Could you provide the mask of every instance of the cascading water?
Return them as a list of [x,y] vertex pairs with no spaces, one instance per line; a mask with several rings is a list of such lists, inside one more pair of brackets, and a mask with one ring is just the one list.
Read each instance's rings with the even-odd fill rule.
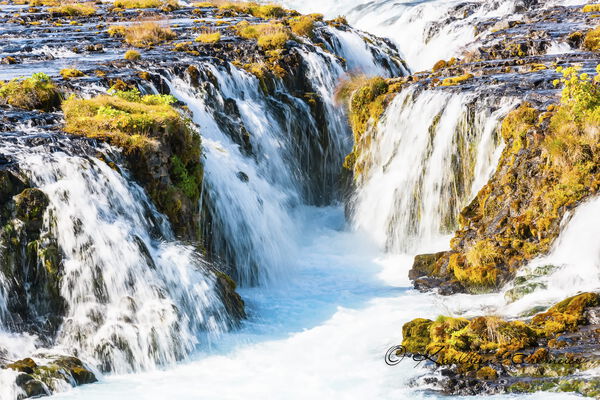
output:
[[352,222],[355,227],[369,233],[379,245],[393,252],[426,252],[435,250],[438,241],[454,231],[456,224],[455,219],[460,211],[491,175],[499,157],[500,139],[497,130],[500,120],[513,107],[514,101],[506,100],[494,110],[480,102],[477,106],[473,103],[474,95],[434,91],[416,92],[410,89],[401,92],[391,103],[377,125],[365,135],[368,146],[361,150],[357,161],[365,165],[365,170],[359,179],[359,184],[352,200]]
[[[16,158],[20,169],[49,198],[49,207],[45,215],[44,235],[55,237],[63,257],[60,293],[65,300],[68,311],[58,331],[54,352],[80,355],[90,364],[106,371],[127,372],[168,364],[184,358],[201,342],[205,347],[231,325],[221,299],[215,289],[215,278],[208,270],[201,257],[191,248],[175,241],[165,218],[156,211],[141,188],[132,182],[126,172],[119,173],[97,158],[77,156],[61,151],[49,151],[43,146],[4,145],[1,151]],[[28,348],[24,345],[11,358],[21,357],[42,351],[32,349],[35,338],[31,337]],[[10,314],[3,314],[3,323],[10,325]],[[0,342],[2,348],[15,349],[14,343],[4,345]]]
[[[16,151],[20,167],[51,200],[44,234],[56,237],[66,261],[61,292],[69,305],[66,321],[58,331],[55,351],[76,352],[86,361],[109,371],[139,373],[104,377],[99,385],[88,385],[55,397],[79,399],[142,399],[211,397],[216,399],[263,398],[409,399],[433,397],[408,384],[424,371],[421,366],[389,367],[382,362],[386,349],[401,340],[401,325],[412,318],[450,314],[475,315],[492,311],[510,317],[572,291],[561,274],[577,265],[590,288],[597,288],[597,245],[578,242],[580,232],[596,235],[597,200],[587,203],[575,212],[550,255],[529,267],[557,264],[555,272],[541,279],[546,286],[507,306],[503,295],[439,297],[410,291],[406,274],[417,251],[437,250],[454,227],[456,214],[488,179],[499,157],[498,121],[516,104],[511,100],[474,106],[475,95],[448,91],[401,91],[369,135],[374,139],[362,154],[368,166],[352,201],[351,230],[340,206],[321,207],[340,200],[335,190],[343,158],[352,146],[342,111],[333,106],[332,92],[344,72],[391,75],[402,75],[407,69],[388,55],[384,41],[370,47],[375,38],[324,27],[327,49],[346,61],[317,48],[298,47],[303,72],[301,93],[319,95],[301,99],[280,80],[268,85],[231,64],[192,60],[202,78],[199,82],[163,65],[159,70],[173,95],[188,106],[202,135],[204,154],[204,201],[210,215],[213,249],[236,273],[250,316],[237,333],[224,333],[230,324],[215,289],[215,280],[192,249],[174,240],[166,221],[122,168],[118,173],[97,158],[34,148]],[[430,66],[434,61],[456,55],[456,50],[473,38],[472,26],[479,18],[511,14],[516,2],[475,2],[460,7],[457,1],[402,3],[388,1],[328,3],[308,1],[297,5],[333,15],[344,12],[352,21],[395,39],[414,69]],[[0,332],[0,356],[15,359],[31,355],[45,346],[34,336]],[[14,372],[0,370],[0,399],[15,399],[20,389],[14,385]],[[180,360],[197,348],[201,351],[166,371],[154,367]],[[579,245],[590,251],[577,260],[569,258]],[[7,317],[5,295],[0,293],[3,326]],[[315,101],[324,111],[320,117],[313,112]],[[564,47],[555,46],[549,52],[563,52]],[[537,398],[553,398],[544,392]]]
[[[350,148],[348,128],[341,110],[333,105],[333,91],[345,71],[339,59],[319,49],[309,51],[297,49],[305,70],[306,83],[323,103],[325,121],[317,121],[309,106],[305,101],[291,95],[279,81],[271,96],[265,96],[258,79],[254,76],[231,65],[218,68],[210,64],[196,65],[199,70],[215,78],[214,84],[206,82],[198,88],[174,74],[167,77],[171,92],[188,106],[202,135],[205,154],[205,189],[208,195],[213,226],[213,244],[217,254],[221,254],[227,262],[236,266],[234,275],[242,285],[265,285],[281,276],[296,255],[294,242],[298,235],[293,210],[301,204],[328,204],[337,197],[335,191],[343,158]],[[372,54],[361,48],[366,44],[355,32],[345,32],[344,39],[335,41],[340,48],[348,48],[344,40],[361,43],[358,59],[349,58],[348,64],[367,66],[366,70],[385,72],[389,75],[404,73],[403,67],[381,55],[387,66],[396,65],[389,71]],[[235,109],[248,140],[247,145],[231,138],[237,127],[228,126],[220,116],[220,111],[226,103]]]
[[[425,1],[393,0],[352,0],[323,2],[319,0],[280,0],[275,2],[305,13],[322,13],[329,18],[334,18],[340,15],[344,15],[353,26],[379,36],[389,38],[396,44],[411,69],[418,71],[433,67],[435,62],[457,56],[461,50],[477,37],[476,27],[478,23],[492,18],[518,20],[526,2],[519,0],[499,0],[495,1],[479,0],[466,3],[459,0]],[[584,4],[585,0],[555,1],[543,1],[544,8],[559,5],[567,6]]]

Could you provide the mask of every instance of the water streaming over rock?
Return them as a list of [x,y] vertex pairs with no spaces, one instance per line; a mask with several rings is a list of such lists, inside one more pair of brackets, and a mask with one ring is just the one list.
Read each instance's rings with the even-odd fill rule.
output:
[[[174,395],[189,399],[208,389],[219,399],[274,395],[278,399],[329,395],[338,398],[414,398],[421,396],[406,384],[419,370],[397,372],[382,365],[381,357],[386,348],[400,339],[397,331],[408,318],[439,315],[441,309],[466,315],[507,306],[502,295],[480,296],[481,308],[473,307],[473,297],[459,295],[447,300],[404,290],[413,252],[435,250],[455,227],[458,212],[488,179],[499,157],[498,122],[516,103],[509,98],[493,104],[465,92],[404,90],[394,99],[361,152],[368,166],[349,207],[354,232],[346,231],[340,207],[317,208],[341,200],[337,189],[341,162],[352,146],[342,110],[335,107],[331,96],[340,77],[347,71],[396,76],[407,72],[386,42],[351,31],[337,32],[325,27],[328,50],[347,60],[313,47],[297,49],[301,67],[295,83],[277,80],[267,83],[228,63],[195,62],[201,80],[179,70],[162,67],[158,70],[172,93],[188,106],[203,138],[205,176],[203,205],[210,215],[211,247],[242,285],[258,287],[242,289],[253,317],[240,334],[227,337],[225,350],[171,371],[127,376],[65,396],[77,398],[161,398]],[[44,219],[44,235],[56,241],[65,260],[60,292],[68,305],[65,321],[58,328],[54,351],[74,352],[96,367],[119,373],[151,369],[183,359],[199,347],[204,351],[231,326],[208,265],[192,248],[175,240],[164,217],[156,211],[141,188],[132,181],[113,149],[101,148],[103,155],[116,161],[116,171],[96,156],[49,149],[44,147],[1,147],[18,159],[20,170],[49,197],[49,207]],[[410,2],[290,2],[284,3],[334,15],[342,13],[362,27],[395,39],[413,68],[429,67],[440,58],[449,58],[474,37],[473,25],[479,18],[511,14],[519,2]],[[596,236],[597,201],[591,201],[575,212],[550,255],[530,266],[553,264],[560,268],[544,278],[545,288],[524,297],[505,313],[511,317],[532,304],[544,305],[583,281],[595,289],[598,275]],[[32,354],[47,345],[34,335],[0,332],[0,356],[14,359]],[[0,398],[14,399],[18,392],[12,371],[1,371]],[[7,282],[0,281],[0,312],[2,325],[11,326]],[[565,279],[563,273],[576,265],[581,268],[574,281]],[[342,361],[351,372],[343,380],[339,375]],[[590,243],[578,241],[581,232],[587,232]],[[287,277],[294,285],[276,285]],[[297,93],[315,93],[319,96],[297,97]],[[382,255],[379,250],[409,254]],[[266,366],[272,374],[256,374]],[[565,51],[557,44],[549,52]],[[571,260],[574,251],[582,256]]]
[[[133,182],[126,171],[117,172],[96,157],[82,156],[59,150],[49,151],[52,145],[31,146],[4,145],[1,152],[17,161],[21,172],[49,198],[49,205],[44,217],[43,237],[49,237],[56,241],[62,260],[59,267],[60,293],[66,304],[66,315],[56,335],[55,351],[81,355],[87,362],[105,371],[128,372],[171,363],[186,357],[198,344],[207,345],[230,327],[231,323],[216,288],[215,277],[192,247],[177,243],[164,216],[158,213],[142,189]],[[3,313],[2,321],[5,326],[12,326],[11,313]],[[31,348],[21,348],[14,357],[24,357]],[[33,286],[28,289],[30,297],[41,288]]]
[[411,89],[402,92],[393,100],[377,125],[366,134],[357,162],[365,163],[365,170],[358,180],[358,186],[351,203],[351,217],[355,228],[366,231],[383,247],[393,252],[433,251],[437,241],[455,230],[457,214],[487,180],[493,171],[499,157],[500,143],[498,132],[499,121],[513,107],[514,101],[506,100],[493,107],[482,101],[474,102],[476,97],[472,94],[432,91],[416,92]]
[[[497,0],[493,1],[481,0],[466,2],[458,0],[424,1],[398,0],[349,0],[339,1],[303,0],[279,0],[278,3],[305,13],[316,12],[322,13],[331,18],[344,15],[353,26],[379,36],[388,38],[397,44],[402,55],[410,67],[415,71],[431,68],[437,60],[446,60],[457,56],[461,50],[476,38],[487,33],[476,30],[477,25],[492,18],[497,18],[503,22],[520,19],[520,13],[533,2],[522,0]],[[543,8],[558,5],[570,6],[584,4],[585,0],[555,1],[542,1]]]

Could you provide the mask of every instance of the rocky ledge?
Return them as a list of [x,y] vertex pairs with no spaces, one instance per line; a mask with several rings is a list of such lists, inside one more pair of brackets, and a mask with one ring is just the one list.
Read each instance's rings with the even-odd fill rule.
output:
[[511,393],[526,393],[541,390],[564,392],[573,392],[592,397],[600,396],[600,379],[591,375],[586,375],[585,371],[600,366],[600,358],[596,351],[600,341],[600,305],[598,293],[584,293],[565,300],[525,320],[506,320],[489,316],[466,319],[441,316],[434,321],[426,319],[416,319],[404,325],[402,345],[390,359],[397,362],[408,357],[425,363],[431,372],[416,379],[412,384],[427,387],[445,394],[460,395]]

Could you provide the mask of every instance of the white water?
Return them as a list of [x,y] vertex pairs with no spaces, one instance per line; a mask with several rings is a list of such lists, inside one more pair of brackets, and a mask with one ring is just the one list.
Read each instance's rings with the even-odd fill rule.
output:
[[[19,166],[49,198],[50,205],[45,217],[46,230],[57,237],[59,247],[64,257],[61,293],[68,305],[68,314],[58,333],[57,344],[53,351],[79,355],[93,367],[107,369],[121,373],[155,368],[159,364],[171,364],[188,356],[197,345],[207,346],[228,328],[226,312],[214,289],[215,279],[206,270],[201,257],[190,248],[175,241],[165,220],[150,203],[142,189],[98,159],[72,156],[62,152],[49,152],[43,149],[6,148],[2,151],[10,151],[19,158]],[[0,347],[18,351],[9,358],[31,356],[35,351],[35,337],[0,335]],[[3,342],[20,340],[26,345]]]
[[[229,72],[205,65],[216,75],[222,94],[210,95],[194,90],[181,79],[169,77],[174,94],[188,104],[203,135],[207,188],[215,207],[216,222],[226,241],[222,250],[238,263],[242,283],[259,285],[241,290],[250,316],[240,331],[223,335],[182,364],[149,372],[104,377],[101,381],[54,397],[73,399],[200,399],[290,399],[323,398],[346,399],[414,399],[435,397],[407,384],[423,371],[406,362],[394,368],[386,366],[382,357],[389,346],[400,343],[402,324],[415,317],[433,318],[439,314],[475,314],[505,307],[501,295],[440,297],[413,292],[407,276],[415,249],[437,250],[447,246],[440,220],[448,199],[448,156],[452,154],[453,134],[468,98],[456,95],[424,94],[407,108],[398,99],[380,129],[381,143],[373,157],[375,175],[368,178],[359,195],[360,231],[351,231],[340,207],[306,207],[305,175],[292,154],[297,150],[288,134],[290,128],[272,113],[253,78],[237,70]],[[60,229],[73,231],[73,217],[85,220],[84,233],[103,245],[89,264],[73,256],[69,264],[84,272],[84,279],[72,279],[73,285],[88,294],[93,265],[120,266],[107,271],[114,287],[107,304],[98,304],[97,299],[70,299],[77,307],[73,329],[90,336],[86,341],[74,344],[65,335],[63,345],[92,350],[105,335],[115,332],[125,335],[139,357],[132,366],[114,354],[118,372],[154,367],[157,361],[173,362],[180,351],[187,352],[208,332],[222,333],[221,324],[198,327],[193,324],[176,335],[177,342],[162,342],[159,354],[149,355],[146,339],[148,330],[158,329],[164,339],[173,335],[178,316],[196,316],[198,320],[211,320],[203,314],[218,302],[207,300],[206,276],[189,272],[199,262],[185,246],[169,241],[168,228],[160,227],[167,241],[159,244],[151,236],[138,188],[128,183],[101,163],[58,154],[49,159],[37,156],[28,159],[40,185],[50,195]],[[496,161],[499,147],[494,132],[498,120],[509,108],[508,102],[493,113],[483,109],[476,119],[474,172],[468,190],[471,196],[486,180]],[[247,157],[214,119],[208,98],[234,98],[258,157]],[[578,265],[584,278],[595,276],[598,264],[567,259],[578,243],[577,236],[582,229],[597,235],[589,220],[598,216],[596,208],[574,216],[552,256],[566,267]],[[424,50],[418,50],[419,40],[405,36],[413,68],[429,64],[469,39],[466,31],[445,31]],[[328,102],[341,68],[309,52],[304,57],[317,88]],[[340,113],[331,108],[327,120],[335,144],[324,152],[323,176],[349,148]],[[379,69],[362,49],[363,45],[352,38],[345,43],[350,68],[374,73]],[[397,203],[411,205],[406,182],[422,189],[421,219],[415,225],[408,216],[393,216],[404,211]],[[409,9],[406,32],[420,32],[425,28],[415,19],[419,7],[426,7],[428,19],[439,18],[447,2],[431,3]],[[151,271],[140,258],[140,249],[131,245],[130,236],[140,235],[159,268]],[[91,332],[87,310],[103,307],[108,319],[98,332]],[[127,294],[138,296],[144,307],[134,312],[116,300]],[[443,110],[433,142],[427,143],[430,121]],[[119,318],[124,313],[138,322],[139,328],[124,331]],[[406,239],[412,254],[384,254],[381,248],[404,249]],[[379,8],[380,16],[391,17],[403,7]],[[80,243],[68,236],[60,239],[67,250]],[[86,199],[75,204],[60,196],[64,188],[71,192],[69,198]],[[554,396],[544,393],[527,398],[571,398],[563,394]],[[159,299],[149,281],[170,295]],[[175,313],[168,304],[185,304],[183,314]],[[124,280],[126,273],[135,278],[135,291]],[[373,30],[390,28],[373,20]],[[166,312],[166,318],[154,318],[157,309]],[[598,252],[580,256],[592,261]],[[0,373],[0,385],[11,377]],[[239,178],[239,171],[248,176],[248,183]],[[506,316],[518,312],[506,307]],[[574,289],[563,284],[564,294]],[[107,221],[105,217],[118,215],[118,219]],[[340,2],[343,7],[352,6],[352,2]],[[314,124],[307,114],[305,124]],[[564,283],[556,274],[556,285]],[[320,6],[308,0],[306,6]],[[391,25],[400,31],[400,22]],[[23,348],[23,357],[32,350]]]
[[469,106],[473,101],[473,95],[434,91],[426,91],[416,94],[411,90],[405,90],[394,99],[382,117],[380,123],[365,137],[372,136],[368,147],[361,151],[357,162],[365,163],[365,172],[352,202],[352,222],[355,228],[363,231],[372,237],[379,246],[393,252],[430,252],[446,245],[444,234],[451,234],[456,226],[450,222],[489,178],[498,160],[501,149],[497,128],[502,117],[508,113],[516,102],[503,99],[494,111],[484,104],[478,104],[474,114],[469,115]]
[[[471,42],[476,38],[474,27],[478,22],[493,18],[499,18],[504,21],[522,19],[521,15],[515,11],[515,6],[523,2],[516,0],[477,0],[466,3],[460,0],[426,0],[420,1],[400,0],[277,0],[275,2],[304,13],[322,13],[328,18],[334,18],[340,15],[345,16],[351,25],[376,35],[392,39],[411,68],[415,71],[419,71],[430,68],[439,60],[455,57]],[[546,7],[561,5],[566,6],[584,4],[585,0],[556,0],[540,2]],[[456,12],[452,11],[459,6],[463,7]],[[263,0],[267,3],[274,3],[270,0]]]

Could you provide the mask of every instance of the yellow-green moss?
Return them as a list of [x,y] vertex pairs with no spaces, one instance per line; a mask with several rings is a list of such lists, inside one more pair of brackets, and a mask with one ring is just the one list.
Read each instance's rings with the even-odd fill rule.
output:
[[61,76],[65,79],[68,79],[80,77],[84,76],[83,72],[77,69],[69,68],[65,68],[60,71]]
[[550,308],[547,312],[537,314],[532,320],[532,325],[541,330],[544,335],[549,337],[553,334],[562,332],[573,329],[584,321],[584,312],[587,307],[598,306],[600,303],[600,299],[597,293],[584,293],[564,300]]
[[410,353],[419,353],[423,354],[431,341],[429,331],[433,321],[427,319],[417,318],[405,324],[402,329],[403,331],[403,340],[402,344]]
[[250,39],[255,39],[260,47],[267,50],[279,49],[283,48],[286,42],[292,38],[288,28],[282,24],[278,23],[250,24],[246,21],[242,21],[236,25],[236,30],[238,35],[243,38]]
[[472,74],[468,73],[460,76],[455,77],[451,77],[443,79],[441,85],[444,86],[452,86],[460,84],[469,80],[473,78],[475,76]]
[[582,12],[600,12],[600,4],[587,4],[582,8]]
[[60,5],[60,6],[49,8],[48,11],[53,14],[63,15],[70,16],[89,16],[94,15],[97,11],[92,2],[86,3],[69,3]]
[[141,58],[141,56],[139,52],[134,50],[128,50],[124,55],[124,59],[129,60],[140,60]]
[[498,374],[496,370],[488,366],[485,366],[478,370],[476,374],[477,379],[484,380],[494,380],[498,378]]
[[176,34],[168,27],[155,22],[143,22],[141,23],[127,26],[121,25],[115,25],[108,28],[108,34],[112,37],[123,37],[126,42],[127,43],[135,47],[140,47],[140,48],[153,46],[164,42],[176,38]]
[[587,32],[584,39],[583,43],[583,47],[588,50],[598,52],[596,51],[600,51],[600,26]]
[[[441,316],[435,321],[419,318],[412,320],[403,326],[403,345],[409,353],[428,354],[440,364],[456,364],[464,370],[477,370],[477,376],[481,379],[495,379],[497,376],[493,370],[480,368],[480,364],[485,361],[501,362],[507,354],[511,356],[517,351],[536,346],[541,339],[545,338],[555,342],[559,334],[575,328],[584,322],[584,313],[587,308],[600,305],[600,296],[595,293],[583,293],[558,303],[545,312],[535,315],[530,322],[520,321],[506,321],[495,316],[479,317],[469,319]],[[545,361],[548,355],[547,349],[541,348],[528,356],[523,353],[523,358],[526,362],[537,363]]]
[[8,82],[0,82],[0,100],[12,106],[29,110],[38,109],[48,111],[60,104],[60,95],[56,86],[46,74],[42,73],[35,73],[30,78],[22,79],[14,79]]
[[379,118],[383,113],[385,109],[386,94],[388,93],[389,85],[387,81],[380,77],[368,78],[364,76],[360,75],[341,83],[337,89],[335,95],[337,100],[347,102],[349,114],[348,117],[354,136],[354,145],[353,150],[346,158],[344,162],[344,167],[353,171],[356,179],[364,172],[364,165],[359,161],[361,149],[368,147],[369,143],[364,142],[367,137],[365,135],[369,124],[376,124]]
[[72,97],[64,101],[62,105],[66,121],[64,130],[69,133],[105,140],[123,149],[127,152],[151,147],[156,143],[152,136],[156,136],[159,131],[166,129],[183,129],[184,122],[179,114],[171,105],[175,100],[172,96],[154,95],[141,96],[138,91],[131,91],[121,92],[117,91],[114,95],[102,95],[89,99],[81,99]]
[[286,10],[280,6],[276,5],[263,5],[253,2],[226,2],[219,5],[219,9],[223,11],[234,11],[238,13],[249,14],[260,18],[267,19],[283,17],[292,12]]
[[120,9],[155,8],[159,8],[163,9],[167,11],[171,11],[180,8],[176,0],[114,0],[113,6]]
[[211,44],[219,42],[221,38],[221,33],[217,31],[218,32],[205,32],[198,35],[195,39],[196,42],[206,43],[210,43]]
[[319,14],[313,14],[311,15],[305,15],[301,16],[293,17],[288,20],[288,23],[292,31],[295,35],[308,37],[313,39],[314,35],[315,21],[323,18],[323,16]]

